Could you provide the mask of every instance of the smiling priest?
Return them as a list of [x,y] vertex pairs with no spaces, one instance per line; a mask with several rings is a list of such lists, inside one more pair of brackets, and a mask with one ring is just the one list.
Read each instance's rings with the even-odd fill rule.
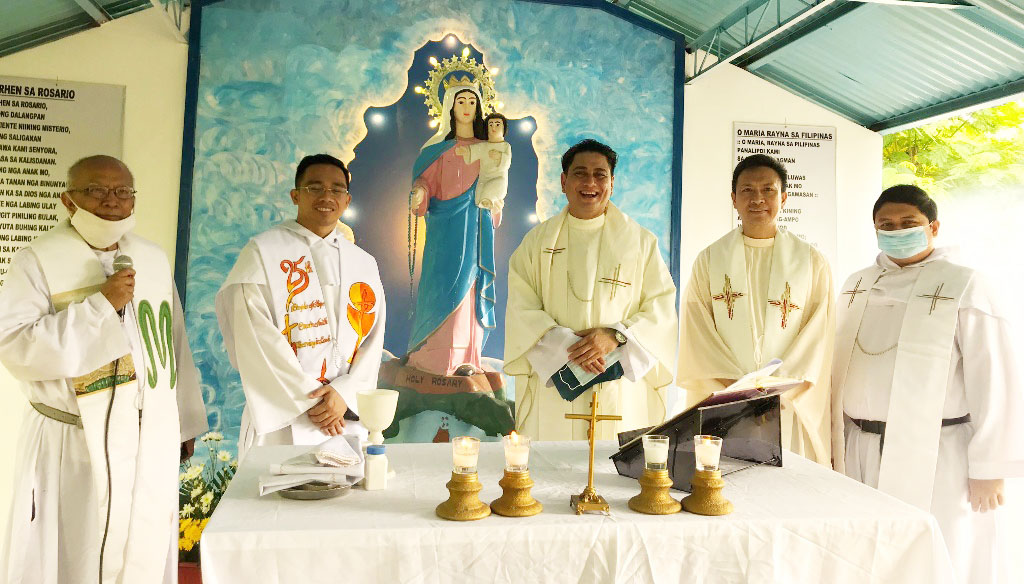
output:
[[823,255],[802,239],[776,225],[776,217],[786,201],[787,174],[784,165],[767,155],[752,155],[744,159],[735,167],[732,179],[732,202],[743,224],[702,251],[696,260],[682,306],[679,385],[687,390],[687,402],[690,406],[741,377],[766,365],[773,357],[783,359],[783,365],[774,375],[802,380],[805,384],[782,395],[782,446],[823,465],[831,465],[830,376],[834,322],[834,304],[831,272]]
[[954,249],[934,246],[939,227],[937,205],[919,186],[899,185],[885,189],[873,207],[873,217],[880,253],[872,266],[851,275],[844,287],[840,304],[833,378],[835,385],[835,424],[846,426],[845,452],[837,450],[837,470],[936,515],[960,584],[1013,582],[1006,572],[1004,514],[996,508],[1003,504],[1004,478],[1024,476],[1024,387],[1021,380],[1020,346],[1015,346],[1013,327],[993,288],[981,274],[957,263]]
[[216,310],[229,358],[240,374],[246,402],[242,417],[239,441],[239,460],[255,445],[318,444],[335,435],[356,434],[365,438],[367,433],[358,418],[356,392],[375,388],[382,354],[385,323],[385,299],[375,259],[344,237],[338,221],[351,200],[349,171],[341,161],[331,155],[317,154],[301,159],[290,196],[297,209],[297,219],[286,221],[252,238],[242,251],[216,298]]
[[622,421],[598,426],[596,439],[611,439],[616,432],[661,423],[665,414],[665,387],[672,382],[677,330],[674,284],[658,249],[657,238],[610,203],[617,155],[610,147],[593,140],[585,140],[569,149],[562,158],[561,186],[569,202],[565,210],[530,231],[510,259],[505,348],[505,372],[516,377],[516,407],[517,431],[534,439],[551,440],[587,439],[588,423],[564,418],[565,413],[590,414],[591,392],[599,391],[601,413],[622,416]]

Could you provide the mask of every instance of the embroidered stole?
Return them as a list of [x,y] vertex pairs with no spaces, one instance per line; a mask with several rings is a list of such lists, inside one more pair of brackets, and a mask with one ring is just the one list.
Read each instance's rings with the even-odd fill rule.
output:
[[[176,480],[180,435],[175,389],[177,372],[173,337],[173,290],[169,263],[161,248],[129,233],[119,241],[119,253],[130,256],[137,274],[132,304],[142,345],[144,364],[134,363],[130,353],[118,359],[116,380],[111,362],[90,373],[66,381],[76,396],[95,486],[97,522],[102,527],[107,509],[107,461],[109,457],[111,481],[114,485],[106,554],[126,557],[122,573],[126,581],[152,581],[161,577],[167,551],[164,531],[174,528],[168,516],[176,510],[177,486]],[[97,292],[107,278],[95,253],[66,220],[31,243],[49,288],[54,309],[57,313]],[[144,393],[142,414],[136,404],[140,387]],[[109,437],[105,438],[108,405],[110,409]],[[127,494],[123,486],[132,486]],[[110,393],[115,384],[119,391]]]
[[[879,473],[879,489],[926,511],[930,509],[937,461],[942,416],[960,302],[973,274],[971,269],[936,260],[922,267],[911,292],[898,341],[886,425],[886,432]],[[885,270],[879,267],[872,267],[853,274],[844,286],[837,304],[838,320],[833,378],[840,388],[844,385],[871,288]],[[841,390],[834,399],[842,400]],[[878,380],[883,385],[889,380]]]
[[[344,248],[349,242],[339,240],[339,283],[322,283],[314,265],[310,247],[302,236],[280,225],[256,236],[253,240],[258,246],[271,293],[275,322],[291,347],[304,371],[325,385],[348,372],[363,342],[377,324],[376,301],[382,293],[377,282],[360,280],[360,276],[368,273],[377,274],[374,266],[356,264],[369,262],[360,254],[344,254]],[[313,443],[322,441],[323,435],[307,416],[299,416],[292,425],[293,438],[297,444],[309,443],[310,438],[318,438]]]
[[[733,352],[742,367],[749,372],[760,368],[773,358],[781,357],[799,333],[808,296],[812,274],[810,245],[783,228],[779,228],[773,245],[771,274],[769,280],[767,300],[764,306],[752,306],[752,283],[748,282],[744,245],[741,228],[737,228],[711,245],[709,272],[714,318],[717,331]],[[764,310],[764,329],[760,348],[756,346],[757,340],[753,310]]]

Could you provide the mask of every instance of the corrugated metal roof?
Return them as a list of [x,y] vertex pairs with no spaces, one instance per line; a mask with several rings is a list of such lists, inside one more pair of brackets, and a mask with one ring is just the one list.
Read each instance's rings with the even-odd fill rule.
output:
[[[16,52],[64,37],[79,31],[99,26],[98,22],[87,12],[78,0],[0,0],[0,56]],[[113,19],[152,7],[150,0],[82,0],[82,3],[96,5]]]
[[[951,9],[870,4],[845,0],[837,0],[796,26],[735,59],[736,65],[867,127],[886,129],[1024,91],[1024,0],[969,0],[974,6]],[[98,4],[112,19],[151,7],[151,0],[0,0],[0,57],[98,25],[83,9],[80,3]],[[796,14],[821,0],[607,0],[643,17],[681,33],[692,42],[738,9],[749,5],[759,16],[766,7],[761,25],[766,27],[772,19]],[[745,28],[758,22],[757,18],[737,24],[721,37],[721,46],[728,54],[742,46]]]
[[[914,122],[962,108],[1024,92],[1024,0],[970,0],[971,6],[948,8],[878,4],[840,0],[755,49],[735,59],[736,65],[867,127],[882,130]],[[730,13],[746,5],[759,14],[767,1],[767,19],[795,14],[814,2],[799,0],[618,0],[618,4],[639,15],[654,19],[684,34],[690,42],[715,27]],[[723,34],[722,47],[727,54],[739,48],[734,38]],[[742,37],[744,22],[727,30]]]

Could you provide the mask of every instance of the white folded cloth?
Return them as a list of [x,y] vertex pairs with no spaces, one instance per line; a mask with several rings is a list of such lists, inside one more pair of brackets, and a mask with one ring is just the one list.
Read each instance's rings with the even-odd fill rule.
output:
[[260,496],[283,489],[315,481],[334,484],[351,485],[361,481],[364,475],[363,457],[358,435],[344,435],[334,437],[305,453],[287,460],[281,463],[269,465],[269,475],[262,475],[259,480],[259,488]]
[[[346,435],[332,437],[322,444],[315,450],[314,455],[318,462],[324,465],[336,467],[348,466],[362,463],[361,448],[358,442],[358,437]],[[349,439],[355,438],[354,445]]]

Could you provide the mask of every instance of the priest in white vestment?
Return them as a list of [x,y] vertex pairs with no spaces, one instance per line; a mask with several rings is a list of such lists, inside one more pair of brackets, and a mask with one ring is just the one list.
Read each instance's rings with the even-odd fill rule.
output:
[[834,322],[834,304],[831,272],[826,259],[812,245],[776,224],[776,217],[785,204],[787,177],[785,166],[768,155],[753,155],[738,163],[732,177],[732,200],[743,224],[702,251],[695,261],[682,304],[678,384],[687,391],[687,404],[691,406],[748,373],[761,368],[776,357],[784,363],[773,375],[803,380],[805,385],[782,394],[782,446],[823,465],[831,465],[830,376]]
[[983,584],[1008,582],[1005,542],[999,537],[1004,478],[1024,476],[1024,384],[1021,377],[1021,347],[1014,344],[1014,332],[989,283],[977,272],[958,263],[952,249],[933,247],[940,226],[935,202],[918,186],[900,185],[885,190],[874,206],[873,215],[880,250],[874,265],[850,276],[840,294],[834,368],[834,424],[846,430],[845,441],[837,440],[837,470],[932,513],[937,517],[960,583]]
[[[656,237],[611,204],[616,154],[611,148],[593,140],[586,140],[569,149],[562,159],[561,185],[569,203],[562,212],[532,229],[511,257],[505,331],[505,372],[516,377],[516,431],[539,440],[587,439],[588,423],[563,417],[568,413],[590,413],[591,393],[598,391],[600,414],[622,415],[622,422],[602,422],[597,425],[596,439],[612,439],[620,431],[658,424],[664,420],[666,387],[672,382],[677,330],[674,284],[659,251]],[[622,373],[616,380],[597,383],[567,402],[554,387],[552,378],[571,361],[590,374],[605,374],[614,350]]]
[[239,459],[254,445],[318,444],[335,435],[356,434],[365,439],[367,431],[359,422],[356,396],[359,390],[375,389],[382,354],[386,312],[384,292],[375,259],[346,238],[337,223],[350,202],[349,172],[341,161],[324,153],[306,157],[299,163],[291,199],[297,207],[297,219],[286,221],[252,238],[242,251],[216,298],[216,312],[230,361],[238,369],[246,399],[239,436]]
[[50,584],[172,582],[176,576],[178,523],[178,467],[181,458],[191,454],[194,438],[208,429],[199,379],[184,332],[184,321],[167,257],[156,244],[128,232],[135,225],[133,176],[122,162],[109,156],[91,156],[72,165],[61,200],[71,216],[14,254],[0,294],[0,361],[20,383],[27,400],[17,452],[10,520],[0,561],[0,581],[12,584],[45,583]]

